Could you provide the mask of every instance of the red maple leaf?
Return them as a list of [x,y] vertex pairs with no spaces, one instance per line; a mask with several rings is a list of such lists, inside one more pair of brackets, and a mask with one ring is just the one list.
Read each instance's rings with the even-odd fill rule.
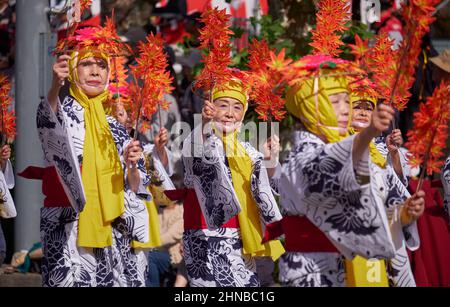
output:
[[448,135],[448,122],[450,119],[450,94],[448,85],[443,82],[436,88],[431,97],[428,97],[426,103],[422,103],[419,108],[419,111],[414,114],[413,129],[407,132],[408,142],[404,145],[408,148],[410,155],[409,162],[411,166],[416,167],[421,165],[426,168],[426,172],[430,175],[434,172],[439,173],[440,169],[443,164],[444,152]]
[[351,51],[357,61],[362,60],[365,55],[369,49],[368,44],[368,40],[362,40],[357,33],[355,36],[355,44],[349,44],[349,46],[351,49]]
[[14,140],[16,133],[15,114],[14,109],[10,110],[12,106],[12,99],[10,95],[11,85],[8,79],[5,75],[0,74],[0,121],[1,119],[0,126],[0,132],[7,137],[8,141],[12,142]]
[[329,54],[327,55],[336,56],[341,53],[340,47],[344,45],[341,39],[341,34],[348,29],[347,23],[351,20],[351,12],[349,9],[348,1],[344,0],[321,0],[318,5],[318,10],[316,14],[316,28],[311,31],[312,35],[312,43],[309,44],[314,48],[314,53]]
[[249,86],[249,98],[256,103],[255,110],[261,120],[268,120],[273,118],[278,121],[283,119],[285,114],[284,107],[285,102],[282,97],[286,81],[284,80],[282,71],[293,61],[290,59],[286,59],[284,48],[277,55],[274,50],[270,50],[266,42],[262,41],[253,40],[249,50],[249,65],[250,71],[248,80]]
[[228,67],[231,63],[230,53],[231,55],[230,35],[234,33],[229,29],[230,25],[230,15],[226,14],[225,10],[219,10],[216,8],[205,10],[202,14],[200,21],[206,25],[200,30],[200,35],[199,40],[201,44],[200,48],[206,51],[202,56],[202,62],[204,63],[204,67],[201,72],[196,78],[195,89],[203,88],[206,92],[215,87],[220,89],[233,77],[231,72]]
[[[164,95],[170,93],[173,89],[171,85],[173,79],[167,69],[168,64],[166,55],[164,51],[164,42],[160,34],[155,35],[151,34],[147,36],[145,43],[141,42],[138,47],[139,51],[139,55],[136,59],[137,64],[131,68],[135,82],[134,86],[130,86],[130,94],[133,100],[139,105],[132,109],[136,110],[134,113],[135,118],[139,120],[141,117],[149,119],[157,111],[159,107],[167,108],[167,102],[164,101]],[[142,83],[142,88],[137,84]]]

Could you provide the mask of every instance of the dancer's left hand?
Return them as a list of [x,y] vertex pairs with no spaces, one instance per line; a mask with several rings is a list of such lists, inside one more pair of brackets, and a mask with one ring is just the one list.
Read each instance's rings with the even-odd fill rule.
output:
[[278,159],[278,158],[280,151],[280,146],[279,137],[275,135],[273,137],[269,137],[263,146],[263,152],[264,158],[265,160]]
[[394,129],[391,134],[387,136],[386,141],[386,145],[390,153],[395,152],[396,152],[400,146],[401,147],[403,144],[403,140],[401,132],[399,129]]
[[124,152],[124,158],[127,164],[128,165],[137,163],[137,162],[142,156],[142,149],[140,145],[140,141],[134,140],[130,142],[130,143],[126,148]]

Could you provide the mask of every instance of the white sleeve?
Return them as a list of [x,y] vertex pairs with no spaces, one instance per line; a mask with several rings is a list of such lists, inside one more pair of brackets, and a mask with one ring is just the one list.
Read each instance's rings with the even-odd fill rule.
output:
[[73,208],[80,213],[83,209],[86,201],[79,163],[75,153],[72,141],[68,131],[67,131],[61,103],[58,98],[57,110],[55,114],[47,99],[46,99],[39,104],[37,111],[37,128],[46,160],[50,162],[55,167],[65,192]]
[[4,176],[2,172],[0,172],[0,195],[2,202],[0,202],[0,217],[5,218],[14,218],[17,214],[13,200],[8,187],[5,180]]
[[8,188],[9,189],[13,189],[15,185],[15,180],[12,165],[9,159],[8,160],[5,168],[4,175],[6,184]]
[[156,146],[154,146],[152,152],[153,152],[153,156],[156,162],[157,161],[165,170],[165,171],[170,178],[173,174],[174,173],[173,168],[173,156],[171,152],[166,147],[165,150],[167,155],[168,163],[166,167],[164,167],[156,150]]
[[[379,256],[390,258],[395,254],[394,248],[383,204],[374,194],[371,181],[377,179],[373,175],[373,167],[369,162],[369,150],[365,151],[356,166],[352,161],[352,152],[354,136],[350,136],[339,142],[325,144],[314,139],[305,137],[300,144],[295,147],[283,167],[280,185],[281,204],[286,215],[305,216],[317,227],[321,230],[345,257],[352,259],[356,254],[367,258]],[[359,183],[358,176],[365,177],[364,184]]]

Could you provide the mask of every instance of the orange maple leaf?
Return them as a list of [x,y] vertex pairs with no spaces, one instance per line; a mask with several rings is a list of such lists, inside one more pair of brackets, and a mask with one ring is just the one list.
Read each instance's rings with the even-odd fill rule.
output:
[[447,85],[443,82],[436,88],[431,97],[428,97],[426,103],[420,104],[419,111],[414,114],[413,129],[407,132],[408,141],[405,145],[408,149],[411,156],[409,160],[410,165],[414,167],[422,165],[426,168],[426,171],[430,176],[433,172],[440,173],[440,168],[443,164],[442,158],[444,158],[443,150],[446,146],[446,140],[448,136],[448,122],[450,119],[450,107],[448,103],[450,99],[450,93]]

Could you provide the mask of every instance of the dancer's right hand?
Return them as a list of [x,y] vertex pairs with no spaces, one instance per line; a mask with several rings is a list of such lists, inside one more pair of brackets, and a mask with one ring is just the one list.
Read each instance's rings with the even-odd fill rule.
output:
[[53,66],[53,86],[58,86],[60,87],[63,83],[63,81],[69,77],[69,62],[70,56],[68,55],[62,55],[57,58],[57,60]]
[[11,150],[10,145],[6,144],[2,146],[0,151],[1,153],[1,161],[2,163],[5,162],[10,159],[11,155]]
[[202,111],[202,115],[203,121],[209,121],[213,119],[216,113],[214,104],[207,100],[205,100],[204,105]]
[[394,117],[395,113],[394,109],[391,107],[385,104],[379,104],[377,108],[373,111],[371,122],[368,128],[370,128],[372,133],[373,133],[373,137],[379,136],[378,135],[382,132],[388,130]]

